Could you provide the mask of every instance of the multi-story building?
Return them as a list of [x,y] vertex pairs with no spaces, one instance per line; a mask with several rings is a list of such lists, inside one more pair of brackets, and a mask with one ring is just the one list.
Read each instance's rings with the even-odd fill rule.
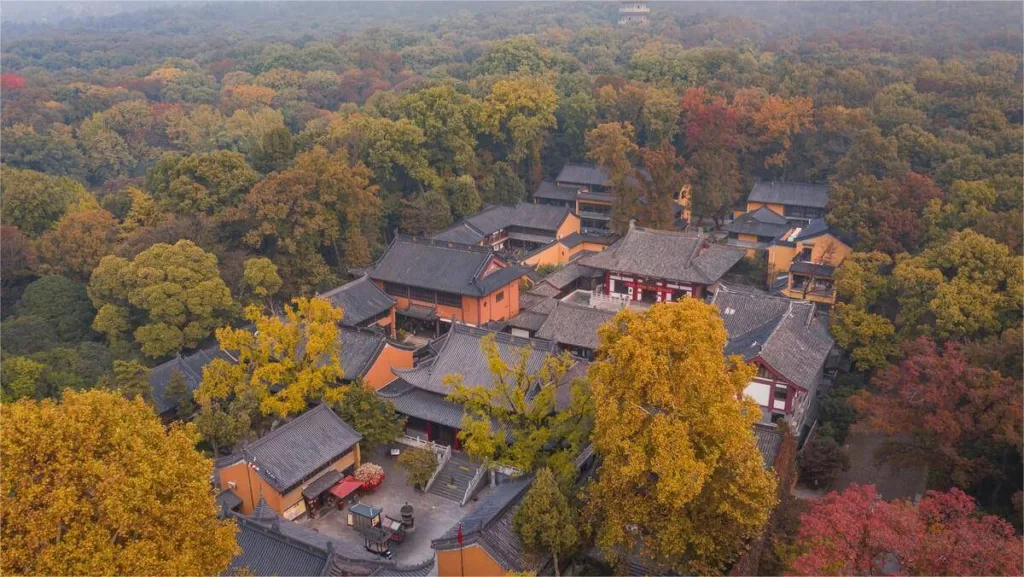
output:
[[762,409],[762,422],[768,423],[783,419],[789,422],[794,433],[800,437],[814,421],[817,400],[826,362],[834,345],[826,320],[814,303],[748,291],[735,290],[719,285],[710,302],[718,307],[728,333],[728,340],[725,351],[726,355],[738,355],[757,367],[758,373],[745,389],[743,394],[754,399]]
[[835,272],[852,251],[850,245],[831,230],[823,218],[810,221],[807,225],[791,227],[768,246],[768,284],[775,286],[782,279],[785,284],[778,288],[784,296],[830,305],[835,304]]
[[620,17],[618,21],[619,25],[647,25],[650,8],[645,1],[624,1],[620,3],[619,11]]
[[497,255],[492,247],[432,239],[397,236],[382,256],[365,271],[368,277],[397,303],[395,310],[399,325],[405,323],[408,328],[433,329],[435,334],[440,332],[441,325],[456,321],[476,326],[490,322],[506,320],[519,313],[519,282],[528,270],[509,263]]
[[[754,186],[747,199],[745,212],[750,213],[765,207],[784,217],[793,225],[805,225],[811,220],[824,217],[828,201],[828,185],[818,184],[773,181],[769,182],[759,181]],[[743,213],[737,212],[734,216],[737,218]]]
[[715,243],[714,239],[702,233],[664,231],[631,226],[624,237],[605,251],[580,258],[578,264],[604,272],[604,294],[609,298],[650,303],[674,301],[684,297],[702,298],[744,255],[744,249]]
[[513,206],[505,205],[490,206],[431,237],[438,240],[493,247],[497,251],[520,253],[533,251],[554,241],[580,232],[580,220],[569,207],[540,204],[521,203]]
[[319,295],[328,300],[335,306],[343,310],[342,326],[364,328],[379,326],[394,338],[395,334],[395,301],[381,290],[374,282],[364,275],[358,279]]
[[241,513],[250,515],[260,500],[288,520],[295,519],[320,503],[324,495],[347,474],[353,473],[360,463],[359,441],[363,438],[326,405],[321,404],[250,444],[238,453],[217,460],[215,476],[219,490],[232,492],[241,502],[238,508]]

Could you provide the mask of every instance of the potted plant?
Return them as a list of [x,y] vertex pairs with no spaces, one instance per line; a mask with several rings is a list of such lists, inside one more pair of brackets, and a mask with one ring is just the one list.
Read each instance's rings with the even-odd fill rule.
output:
[[362,490],[371,490],[379,486],[385,477],[384,469],[381,466],[368,462],[361,465],[354,473],[354,478],[362,483]]

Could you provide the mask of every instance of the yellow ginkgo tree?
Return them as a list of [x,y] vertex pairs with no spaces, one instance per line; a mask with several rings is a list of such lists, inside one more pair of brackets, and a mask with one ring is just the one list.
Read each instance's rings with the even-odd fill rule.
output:
[[726,331],[716,308],[696,299],[683,299],[677,303],[655,305],[642,315],[625,310],[599,330],[600,342],[597,359],[588,372],[595,400],[595,423],[592,440],[602,462],[598,479],[588,490],[589,513],[599,547],[616,563],[627,562],[633,554],[658,573],[713,574],[722,573],[746,546],[747,541],[761,532],[775,503],[776,477],[765,466],[755,443],[753,424],[760,419],[760,410],[752,400],[741,397],[746,384],[756,373],[738,357],[725,358]]
[[150,407],[140,399],[130,401],[115,392],[98,389],[81,393],[68,389],[60,401],[24,399],[4,407],[4,433],[0,438],[3,473],[0,477],[0,505],[4,518],[0,531],[0,572],[6,575],[221,575],[239,550],[235,540],[236,525],[231,519],[220,520],[209,482],[213,464],[194,449],[198,437],[192,425],[165,427]]
[[[228,430],[227,444],[236,439],[238,430],[226,425],[223,418],[210,420],[211,428],[205,431],[203,415],[216,413],[236,416],[239,420],[266,415],[282,418],[305,411],[309,403],[325,398],[333,400],[331,393],[341,394],[341,390],[328,388],[340,381],[344,373],[340,363],[339,323],[344,313],[324,298],[297,298],[279,315],[267,315],[257,306],[246,307],[245,317],[253,326],[239,329],[224,327],[215,332],[221,348],[234,357],[235,361],[216,359],[205,368],[203,378],[195,396],[200,408],[199,427],[211,443],[218,442],[210,437]],[[238,409],[238,402],[252,399],[250,415]]]

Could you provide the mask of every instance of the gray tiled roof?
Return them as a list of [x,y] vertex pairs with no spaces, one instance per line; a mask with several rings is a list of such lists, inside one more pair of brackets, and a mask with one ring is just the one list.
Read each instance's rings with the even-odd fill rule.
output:
[[460,428],[463,414],[462,406],[446,400],[444,395],[438,394],[414,387],[401,379],[397,379],[377,391],[378,396],[391,401],[394,405],[395,410],[404,415],[418,418],[454,428]]
[[519,571],[537,570],[543,564],[536,559],[531,559],[525,554],[521,540],[512,528],[512,521],[517,507],[533,479],[528,477],[514,480],[498,486],[481,500],[473,511],[466,515],[439,538],[432,542],[432,546],[435,550],[444,551],[458,548],[457,536],[460,523],[462,527],[464,545],[477,544],[506,570]]
[[235,520],[238,525],[236,540],[241,550],[232,560],[224,575],[237,575],[240,571],[257,576],[269,575],[292,576],[301,576],[324,575],[328,570],[331,555],[328,551],[288,536],[273,527],[266,526],[241,516],[236,516]]
[[584,242],[588,242],[606,245],[610,245],[617,241],[619,237],[613,234],[602,235],[590,234],[573,233],[560,239],[561,244],[568,248],[572,248]]
[[433,239],[476,244],[486,236],[504,229],[516,227],[550,231],[550,237],[538,237],[535,241],[546,242],[554,238],[555,232],[571,211],[568,207],[525,203],[521,203],[514,205],[492,205],[471,216],[467,217],[461,222],[433,236]]
[[243,503],[240,497],[230,489],[226,489],[221,491],[216,495],[215,500],[220,510],[225,508],[233,510],[240,506]]
[[554,233],[565,219],[571,212],[569,208],[547,205],[522,203],[512,206],[502,205],[489,207],[465,220],[485,234],[489,234],[512,226],[550,231]]
[[353,281],[324,293],[321,296],[329,300],[334,306],[342,308],[345,313],[341,324],[349,326],[356,326],[377,315],[385,312],[395,305],[395,301],[387,295],[371,280],[364,276]]
[[535,295],[547,298],[557,296],[560,291],[555,287],[545,282],[541,282],[529,290],[529,293]]
[[802,240],[810,238],[829,232],[829,227],[824,218],[812,219],[806,226],[801,227],[800,231],[797,235],[794,240]]
[[547,314],[527,310],[521,312],[507,322],[507,326],[530,331],[535,331],[539,330],[547,318]]
[[813,303],[773,296],[734,291],[723,285],[714,295],[711,302],[719,307],[729,338],[725,353],[742,355],[745,359],[760,358],[787,379],[813,393],[823,366],[834,344],[824,316],[818,313]]
[[567,186],[559,186],[553,181],[543,180],[533,194],[533,198],[539,198],[557,200],[568,202],[574,201],[579,187]]
[[557,183],[568,183],[595,186],[602,186],[609,181],[607,172],[593,164],[567,163],[563,167],[556,179]]
[[597,331],[599,327],[614,317],[615,313],[608,311],[559,302],[549,315],[536,334],[537,338],[551,340],[560,344],[595,350],[599,343]]
[[547,341],[514,337],[512,335],[479,329],[456,323],[452,327],[442,347],[433,362],[406,370],[392,369],[395,374],[413,386],[446,396],[450,391],[450,387],[442,381],[445,376],[451,374],[462,374],[466,386],[492,386],[494,377],[491,372],[486,359],[481,350],[481,340],[488,335],[494,335],[499,352],[505,361],[511,363],[517,361],[521,352],[528,352],[527,370],[532,373],[539,369],[546,357],[554,351],[553,343]]
[[376,330],[351,327],[340,327],[338,339],[340,347],[340,361],[344,374],[344,379],[348,381],[355,380],[365,375],[386,345],[386,337],[384,333]]
[[310,476],[349,451],[362,437],[326,405],[321,404],[266,435],[244,449],[246,460],[257,467],[257,472],[273,487],[281,493],[289,491]]
[[367,269],[367,274],[372,279],[420,287],[440,291],[473,296],[484,296],[516,280],[525,274],[523,269],[513,266],[498,269],[482,277],[485,268],[493,260],[507,264],[495,255],[491,248],[465,244],[404,236],[398,236],[376,263]]
[[762,455],[766,469],[770,469],[774,467],[775,460],[782,443],[783,437],[783,433],[774,425],[770,425],[762,423],[755,423],[754,430],[757,446]]
[[828,186],[823,184],[798,183],[794,182],[768,182],[760,181],[755,184],[748,197],[748,202],[758,202],[818,208],[825,208],[828,201]]
[[523,307],[521,302],[521,306],[520,313],[508,321],[507,326],[518,328],[531,331],[537,331],[543,324],[547,317],[557,304],[557,300],[550,297],[545,297],[538,295],[533,295],[538,298],[532,302],[529,307]]
[[157,409],[158,414],[164,414],[177,408],[177,403],[171,398],[165,395],[166,388],[174,371],[179,371],[190,391],[195,391],[199,386],[202,376],[203,368],[213,360],[219,358],[233,362],[233,358],[222,351],[216,346],[200,350],[188,356],[175,358],[152,368],[148,376],[148,380],[153,389],[153,396]]
[[765,207],[762,207],[754,211],[741,215],[732,222],[725,226],[725,230],[729,233],[755,235],[761,237],[770,237],[775,238],[791,229],[786,218]]
[[790,267],[790,272],[796,274],[813,275],[819,278],[832,278],[834,275],[835,267],[831,265],[813,263],[813,262],[800,261],[793,263]]
[[614,271],[647,277],[708,285],[714,284],[744,256],[744,250],[715,243],[713,238],[700,233],[674,232],[632,227],[622,239],[604,251],[578,259],[579,264],[602,270]]
[[436,240],[448,241],[467,244],[478,244],[487,236],[467,222],[460,222],[430,237]]

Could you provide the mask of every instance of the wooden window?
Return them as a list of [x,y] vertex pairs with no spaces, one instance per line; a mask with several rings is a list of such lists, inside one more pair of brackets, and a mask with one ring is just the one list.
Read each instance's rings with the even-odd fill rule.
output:
[[393,296],[408,297],[408,286],[396,283],[384,282],[384,290],[386,294]]
[[436,292],[437,304],[458,308],[462,306],[462,299],[460,295],[452,293],[442,292]]
[[504,291],[503,291],[496,293],[495,300],[497,302],[502,302],[504,299]]
[[434,291],[417,287],[409,287],[409,298],[421,301],[432,303],[434,302],[435,295]]

